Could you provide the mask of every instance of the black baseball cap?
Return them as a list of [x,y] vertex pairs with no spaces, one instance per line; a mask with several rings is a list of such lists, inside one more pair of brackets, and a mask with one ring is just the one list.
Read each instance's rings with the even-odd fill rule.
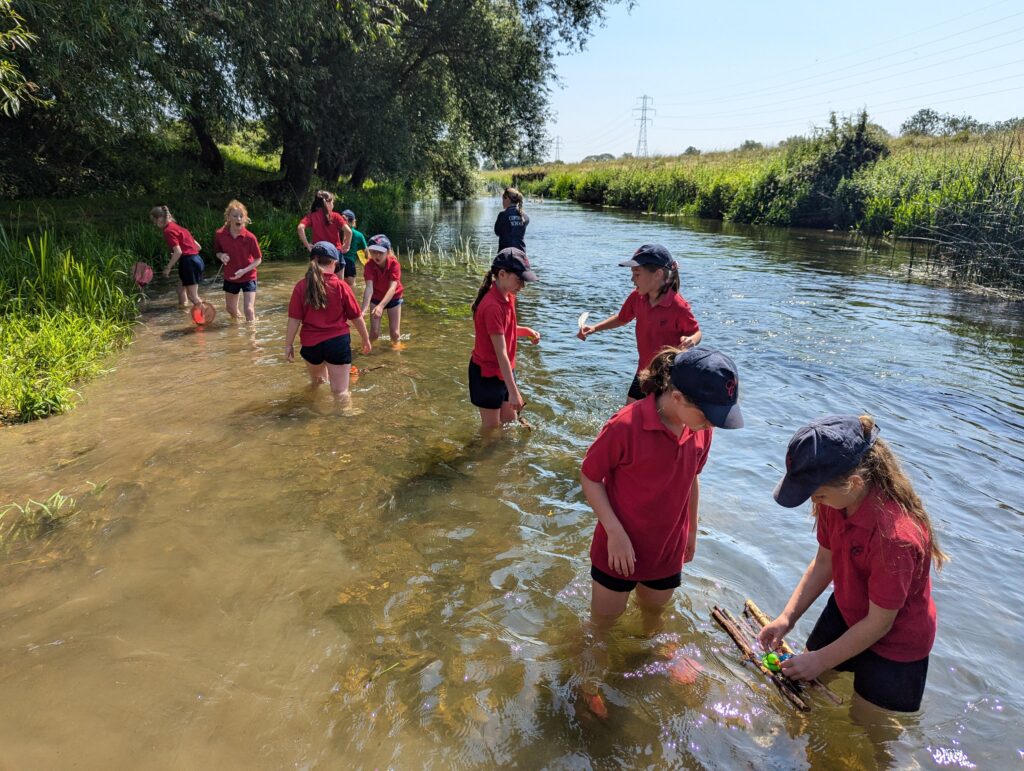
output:
[[501,269],[515,273],[521,279],[526,282],[538,281],[538,276],[532,270],[526,254],[520,249],[513,247],[509,247],[499,251],[492,264],[492,270]]
[[658,244],[646,244],[638,248],[634,253],[632,259],[618,263],[620,266],[627,267],[652,266],[659,268],[663,268],[670,269],[674,264],[674,260],[671,254],[667,248]]
[[739,405],[739,378],[735,364],[729,357],[718,351],[704,347],[699,347],[680,352],[674,359],[671,371],[671,379],[674,386],[700,408],[709,422],[714,426],[729,429],[743,427],[743,420]]
[[794,508],[808,500],[817,488],[854,469],[874,443],[879,432],[876,426],[866,438],[858,416],[833,415],[819,418],[797,430],[789,442],[786,457],[786,474],[776,487],[773,494],[777,503],[788,508]]
[[325,256],[330,258],[335,261],[341,260],[340,254],[335,245],[327,241],[317,241],[312,247],[309,253],[310,257]]

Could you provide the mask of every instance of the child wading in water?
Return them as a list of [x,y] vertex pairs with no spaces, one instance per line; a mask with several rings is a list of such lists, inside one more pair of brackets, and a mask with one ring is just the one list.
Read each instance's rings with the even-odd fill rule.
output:
[[530,219],[523,211],[523,196],[515,187],[508,187],[503,191],[502,202],[503,210],[499,213],[494,226],[494,232],[499,238],[498,251],[513,247],[525,251],[525,232]]
[[639,375],[644,398],[621,409],[606,423],[585,455],[581,471],[582,491],[598,519],[590,551],[592,584],[592,624],[600,639],[626,609],[630,592],[635,591],[646,635],[659,630],[662,614],[680,583],[682,566],[694,558],[698,526],[699,476],[707,460],[712,438],[712,427],[738,428],[744,425],[739,406],[739,379],[735,365],[728,356],[710,349],[683,350],[666,348]]
[[[310,207],[310,212],[301,219],[297,227],[299,240],[308,251],[312,251],[312,245],[306,235],[306,227],[312,228],[314,242],[326,241],[334,245],[341,255],[350,249],[352,233],[349,225],[343,216],[333,211],[335,197],[328,191],[320,190],[315,195]],[[354,265],[350,273],[354,278],[355,272]]]
[[294,286],[288,309],[288,325],[285,342],[285,354],[289,362],[294,360],[294,339],[301,326],[301,345],[300,354],[305,361],[313,386],[329,381],[332,393],[340,397],[348,397],[352,355],[348,321],[352,321],[361,336],[363,354],[370,353],[371,347],[362,313],[351,288],[336,275],[335,271],[339,264],[340,254],[331,242],[317,242],[310,250],[311,261],[305,277]]
[[190,232],[176,223],[167,206],[156,206],[150,210],[150,218],[154,225],[162,230],[164,239],[170,250],[170,259],[163,272],[164,277],[169,277],[173,267],[177,265],[180,282],[177,291],[180,306],[185,305],[186,299],[194,306],[199,306],[202,302],[198,293],[198,286],[203,276],[205,265],[199,254],[201,248]]
[[514,421],[518,412],[525,406],[514,376],[517,337],[529,337],[535,343],[539,342],[540,334],[528,327],[518,326],[515,306],[517,293],[529,282],[537,281],[538,277],[530,268],[529,261],[520,249],[510,248],[499,251],[481,285],[472,307],[475,333],[475,342],[468,369],[469,392],[472,404],[478,407],[484,429],[492,429]]
[[637,372],[629,388],[626,403],[631,403],[643,397],[639,382],[639,372],[648,366],[656,354],[665,346],[687,349],[697,345],[701,341],[702,333],[688,303],[678,292],[680,286],[678,268],[668,249],[661,245],[649,244],[638,248],[632,258],[618,265],[631,268],[633,285],[637,288],[629,295],[618,313],[592,326],[583,326],[577,336],[584,341],[594,332],[621,327],[635,319],[636,323],[635,333],[639,357]]
[[759,642],[768,650],[774,649],[831,582],[834,590],[808,639],[805,652],[781,662],[783,674],[798,680],[810,680],[829,669],[854,672],[855,710],[859,699],[888,710],[910,713],[920,708],[936,626],[936,610],[931,597],[930,563],[940,568],[948,558],[937,544],[929,516],[891,449],[878,435],[873,419],[867,416],[833,416],[821,418],[799,429],[790,441],[786,457],[786,474],[774,491],[775,500],[782,506],[793,508],[811,498],[819,548],[781,614],[759,633]]
[[385,235],[375,235],[369,239],[368,252],[370,256],[364,267],[364,276],[365,286],[362,310],[364,314],[372,305],[370,335],[371,343],[380,337],[383,311],[387,310],[389,322],[389,332],[392,343],[398,345],[400,341],[401,306],[403,302],[403,287],[401,283],[401,266],[391,251],[391,243]]
[[247,321],[255,320],[255,299],[257,287],[257,269],[263,259],[257,239],[246,227],[250,222],[246,208],[239,200],[231,200],[224,211],[225,224],[215,233],[215,249],[217,257],[224,264],[224,277],[223,286],[226,309],[233,318],[239,318],[238,301],[240,292],[243,296],[244,314]]
[[363,233],[356,229],[356,215],[352,210],[346,209],[342,213],[351,230],[352,236],[349,250],[342,255],[345,261],[345,281],[354,288],[357,269],[357,260],[365,265],[368,258],[368,243]]

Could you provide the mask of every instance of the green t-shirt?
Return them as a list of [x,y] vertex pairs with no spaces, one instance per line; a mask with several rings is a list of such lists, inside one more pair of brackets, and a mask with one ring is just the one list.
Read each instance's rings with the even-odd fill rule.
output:
[[342,255],[347,262],[355,264],[357,258],[357,252],[362,250],[365,257],[368,246],[368,242],[363,234],[355,228],[351,228],[352,232],[352,236],[350,244],[350,250]]

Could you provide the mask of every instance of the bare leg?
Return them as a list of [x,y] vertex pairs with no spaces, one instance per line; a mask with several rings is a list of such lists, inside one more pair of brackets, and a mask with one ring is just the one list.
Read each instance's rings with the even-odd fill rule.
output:
[[351,364],[337,365],[325,364],[332,393],[336,396],[341,397],[345,397],[349,395],[350,372]]
[[250,322],[256,320],[255,309],[256,292],[243,292],[243,298],[244,312],[246,320]]
[[630,592],[615,592],[592,580],[591,623],[596,636],[603,641],[614,624],[626,609]]
[[237,294],[233,294],[229,292],[225,292],[225,306],[228,313],[232,318],[239,318],[238,308],[239,298]]
[[311,383],[314,387],[318,386],[322,383],[328,382],[327,366],[325,362],[318,365],[313,365],[306,361],[307,370],[309,374]]
[[402,306],[400,304],[392,308],[387,309],[389,321],[389,330],[390,338],[393,343],[398,343],[400,340],[400,328],[401,312]]
[[201,300],[199,296],[197,284],[184,286],[185,293],[193,306],[201,304]]
[[382,318],[374,315],[371,310],[370,319],[371,317],[370,332],[370,339],[371,343],[375,342],[381,335],[381,326]]
[[176,288],[178,298],[179,306],[184,307],[186,304],[187,296],[185,287],[179,282]]
[[354,289],[355,285],[355,276],[345,276],[344,280],[348,285]]
[[664,624],[663,615],[665,609],[671,601],[675,589],[657,590],[639,584],[636,588],[636,598],[642,614],[644,636],[652,637],[661,631]]
[[482,423],[482,427],[485,431],[490,430],[499,429],[502,423],[499,409],[491,409],[479,408]]

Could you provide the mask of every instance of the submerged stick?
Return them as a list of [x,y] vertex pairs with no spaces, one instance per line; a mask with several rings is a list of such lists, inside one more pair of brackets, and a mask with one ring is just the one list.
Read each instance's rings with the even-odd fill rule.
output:
[[[750,599],[746,599],[744,606],[744,615],[754,619],[757,623],[762,628],[770,623],[770,618]],[[812,687],[821,692],[831,701],[837,705],[842,705],[843,699],[826,685],[816,678],[809,683]],[[780,647],[782,652],[791,655],[796,655],[796,653],[790,645],[783,640]]]
[[784,679],[764,666],[760,658],[756,655],[748,642],[744,638],[743,634],[735,620],[728,611],[715,606],[712,611],[712,617],[729,635],[745,656],[752,663],[775,684],[782,695],[792,704],[801,711],[809,711],[809,707],[793,689],[791,685]]

